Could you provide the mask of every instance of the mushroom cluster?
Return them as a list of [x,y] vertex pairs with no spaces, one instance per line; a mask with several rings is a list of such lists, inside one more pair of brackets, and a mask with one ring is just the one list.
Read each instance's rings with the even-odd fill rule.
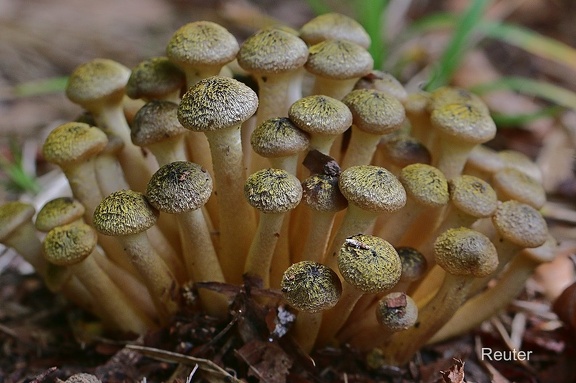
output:
[[[66,92],[69,99],[89,112],[91,118],[65,123],[50,132],[43,146],[43,158],[61,168],[70,183],[71,194],[49,202],[37,212],[25,202],[9,202],[0,207],[0,241],[16,250],[34,266],[49,288],[100,317],[110,329],[138,334],[166,325],[187,302],[180,298],[183,286],[197,286],[200,311],[226,322],[231,297],[202,282],[242,285],[247,277],[260,281],[264,289],[279,290],[296,318],[288,333],[306,353],[327,345],[347,344],[364,352],[379,348],[388,364],[404,365],[422,346],[463,333],[501,309],[518,294],[537,265],[554,257],[554,242],[539,211],[545,200],[539,171],[531,161],[517,152],[497,152],[484,145],[496,135],[496,126],[482,100],[465,90],[447,86],[428,92],[409,93],[391,75],[375,70],[367,49],[371,40],[357,22],[339,14],[328,14],[311,20],[299,30],[282,27],[263,28],[240,44],[226,29],[212,22],[192,22],[177,30],[167,45],[166,56],[148,59],[131,70],[112,60],[96,59],[79,66],[70,76]],[[124,113],[125,97],[135,98],[142,108],[133,116]],[[257,90],[235,78],[254,77]]]

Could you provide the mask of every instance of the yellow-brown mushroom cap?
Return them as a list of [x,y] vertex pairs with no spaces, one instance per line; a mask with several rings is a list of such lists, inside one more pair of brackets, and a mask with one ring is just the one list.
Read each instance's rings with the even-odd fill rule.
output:
[[389,73],[378,70],[372,70],[371,72],[359,79],[355,85],[354,89],[374,89],[385,93],[392,96],[401,101],[407,100],[408,95],[402,84],[393,76]]
[[113,236],[118,236],[136,234],[145,231],[156,223],[159,212],[154,208],[150,204],[142,193],[130,190],[119,190],[104,198],[94,211],[93,222],[95,229],[102,234]]
[[64,167],[80,162],[101,152],[106,146],[108,142],[108,138],[104,132],[97,128],[84,123],[74,122],[70,122],[59,126],[50,132],[46,139],[42,149],[43,155],[46,160],[59,166]]
[[131,74],[127,82],[125,91],[127,96],[133,99],[145,98],[150,100],[157,99],[183,88],[186,83],[186,78],[184,73],[173,63],[166,57],[153,57],[144,60],[138,64],[132,69]]
[[300,37],[309,45],[314,45],[322,41],[338,39],[351,41],[365,48],[369,47],[371,43],[371,38],[362,26],[354,19],[345,15],[337,13],[325,13],[314,18],[309,21],[300,28]]
[[69,266],[79,263],[91,254],[95,248],[97,243],[97,235],[94,229],[90,226],[84,223],[76,223],[56,227],[48,232],[43,242],[43,252],[46,259],[51,263],[61,266]]
[[326,78],[341,80],[355,78],[363,76],[370,72],[373,66],[373,59],[366,49],[352,42],[341,40],[325,40],[309,48],[309,57],[304,67],[311,73]]
[[323,174],[313,174],[302,182],[303,192],[303,202],[314,210],[321,211],[329,211],[334,212],[342,210],[346,208],[349,203],[339,190],[338,181],[338,176]]
[[239,125],[254,114],[258,106],[258,99],[256,93],[246,85],[236,80],[227,77],[213,76],[208,78],[201,80],[189,89],[183,97],[178,109],[178,119],[184,127],[193,131],[214,131]]
[[268,168],[260,170],[250,175],[246,181],[244,188],[244,194],[249,203],[263,213],[284,213],[296,207],[300,201],[302,196],[302,188],[299,180],[294,176],[286,171],[279,169]]
[[18,201],[11,201],[0,205],[0,243],[8,237],[19,227],[31,220],[35,213],[35,209],[32,204]]
[[465,103],[473,105],[484,113],[488,114],[489,112],[488,108],[484,102],[476,95],[468,90],[463,88],[448,86],[444,86],[434,90],[430,94],[430,101],[427,107],[429,111],[431,111],[444,105],[455,103]]
[[402,103],[392,96],[381,91],[373,89],[358,89],[351,92],[341,100],[348,106],[352,114],[354,125],[365,132],[376,135],[387,134],[400,128],[405,119],[405,111]]
[[339,135],[349,128],[352,123],[352,115],[348,107],[340,101],[331,97],[323,95],[313,95],[304,97],[293,103],[289,109],[289,117],[292,122],[301,129],[311,134]]
[[518,246],[525,248],[533,248],[542,245],[547,239],[548,235],[548,231],[546,222],[539,211],[528,205],[514,200],[499,203],[497,208],[491,220],[501,236],[505,239]]
[[280,117],[267,120],[255,128],[251,136],[251,146],[256,153],[267,158],[272,158],[290,156],[302,152],[308,148],[309,142],[309,135],[298,127],[287,117]]
[[390,172],[384,168],[371,165],[360,165],[351,167],[345,170],[340,174],[339,181],[340,190],[349,202],[352,203],[365,210],[375,212],[392,212],[397,210],[404,206],[406,202],[406,193],[402,185],[396,177]]
[[438,236],[434,244],[434,251],[436,263],[448,273],[452,275],[461,276],[469,276],[478,278],[487,276],[494,272],[498,265],[498,255],[496,249],[490,240],[483,234],[469,228],[461,227],[448,230]]
[[515,168],[503,168],[492,175],[492,184],[501,199],[511,199],[525,203],[537,209],[542,208],[546,201],[546,193],[542,184],[537,180],[522,171]]
[[395,249],[391,244],[379,237],[359,234],[346,239],[338,254],[337,258],[338,266],[344,280],[358,290],[364,293],[375,293],[385,291],[395,286],[401,277],[402,267],[400,259]]
[[335,306],[341,296],[342,288],[340,280],[335,272],[327,266],[316,262],[308,261],[302,261],[293,264],[284,272],[281,283],[281,290],[286,301],[292,306],[300,310],[313,313],[329,309]]
[[438,169],[430,165],[418,163],[409,165],[403,168],[398,177],[405,190],[407,195],[415,200],[420,204],[431,207],[435,207],[442,206],[448,203],[449,197],[448,182],[442,172]]
[[459,210],[471,216],[480,218],[491,216],[495,211],[497,207],[498,201],[496,193],[490,184],[474,176],[466,175],[460,175],[448,181],[451,202]]
[[145,146],[157,143],[173,137],[176,137],[189,132],[183,127],[178,120],[178,105],[169,101],[154,100],[147,103],[139,109],[134,118],[131,125],[131,139],[134,144],[140,146]]
[[414,326],[418,318],[418,309],[416,304],[412,298],[402,292],[392,292],[379,300],[376,310],[376,316],[378,323],[393,331],[400,331],[408,328]]
[[65,225],[82,218],[85,212],[85,207],[78,201],[70,197],[60,197],[49,201],[40,209],[36,217],[35,224],[36,227],[39,231],[46,232],[58,226]]
[[479,144],[484,143],[494,138],[496,131],[496,126],[493,120],[488,114],[471,104],[459,103],[452,103],[450,104],[445,104],[433,110],[430,117],[431,122],[434,127],[446,135],[454,137],[463,142],[474,144]]

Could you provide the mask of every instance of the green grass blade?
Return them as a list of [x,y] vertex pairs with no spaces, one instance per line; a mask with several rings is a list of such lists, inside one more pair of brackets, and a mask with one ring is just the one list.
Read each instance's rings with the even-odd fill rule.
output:
[[315,15],[320,15],[326,13],[332,12],[331,7],[327,5],[325,1],[321,0],[306,0],[306,2]]
[[556,106],[550,106],[531,113],[517,114],[512,115],[508,114],[496,113],[491,113],[492,118],[498,127],[508,127],[521,126],[532,122],[539,119],[544,118],[553,117],[559,114],[563,109],[563,108]]
[[17,97],[27,97],[45,94],[62,92],[65,90],[68,79],[67,75],[60,77],[54,77],[33,81],[26,82],[16,85],[13,89],[13,94]]
[[382,31],[384,30],[385,14],[389,1],[390,0],[356,0],[356,9],[358,9],[358,20],[365,29],[371,38],[371,46],[368,48],[374,60],[374,68],[378,69],[382,68],[383,61],[387,51],[387,45],[382,36]]

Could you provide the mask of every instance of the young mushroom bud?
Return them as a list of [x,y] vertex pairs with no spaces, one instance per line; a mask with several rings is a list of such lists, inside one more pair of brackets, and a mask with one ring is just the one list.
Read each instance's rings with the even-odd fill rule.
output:
[[409,165],[416,164],[431,164],[431,154],[427,147],[422,142],[400,130],[395,133],[391,134],[382,137],[377,145],[376,152],[373,159],[372,164],[386,168],[397,176],[403,168]]
[[178,110],[178,119],[185,128],[205,134],[209,142],[214,172],[215,190],[217,194],[221,250],[220,257],[222,268],[227,281],[234,283],[241,283],[241,274],[255,228],[255,215],[242,195],[245,179],[245,167],[242,150],[240,130],[241,124],[253,115],[259,105],[256,93],[248,87],[236,80],[224,77],[214,76],[200,81],[184,95]]
[[[270,270],[275,249],[281,230],[285,214],[296,207],[302,198],[302,188],[298,179],[283,169],[262,169],[248,177],[244,187],[245,196],[249,203],[261,212],[256,233],[250,248],[244,269],[245,274],[257,276],[262,279],[264,287],[270,287]],[[275,259],[274,263],[289,263],[289,259]]]
[[151,206],[143,194],[130,190],[121,190],[111,194],[102,200],[95,210],[93,220],[94,226],[97,231],[105,235],[114,236],[121,242],[130,260],[141,276],[154,302],[161,321],[165,324],[177,309],[177,304],[172,298],[176,282],[174,275],[168,266],[151,245],[145,232],[156,223],[158,216],[158,211]]
[[346,239],[340,250],[337,258],[338,268],[345,282],[343,286],[342,297],[335,307],[324,314],[319,335],[320,344],[324,344],[333,338],[348,318],[358,300],[365,294],[372,294],[381,293],[391,289],[398,283],[402,271],[400,258],[392,245],[378,237],[359,234]]
[[184,73],[166,57],[152,57],[141,62],[134,67],[128,80],[126,86],[126,95],[133,99],[142,99],[147,102],[154,100],[163,100],[178,103],[180,99],[180,94],[186,83],[186,78]]
[[308,353],[312,350],[321,322],[322,316],[321,312],[329,309],[335,306],[340,298],[342,291],[342,285],[336,273],[331,269],[319,263],[310,261],[302,261],[291,265],[284,273],[281,282],[281,290],[287,302],[300,311],[293,326],[292,335],[301,348]]
[[371,38],[362,25],[352,18],[343,14],[335,13],[325,13],[310,20],[300,28],[300,37],[309,45],[314,45],[326,40],[345,40],[353,42],[367,49],[371,43]]
[[355,85],[354,89],[372,89],[380,91],[390,95],[402,102],[406,100],[408,96],[407,92],[399,81],[389,73],[378,70],[372,70],[370,73],[359,79]]
[[378,90],[368,89],[359,89],[348,93],[342,100],[349,108],[353,116],[352,135],[342,163],[342,168],[345,169],[351,166],[361,165],[365,165],[370,163],[381,137],[398,130],[402,125],[405,119],[405,112],[403,106],[396,98]]

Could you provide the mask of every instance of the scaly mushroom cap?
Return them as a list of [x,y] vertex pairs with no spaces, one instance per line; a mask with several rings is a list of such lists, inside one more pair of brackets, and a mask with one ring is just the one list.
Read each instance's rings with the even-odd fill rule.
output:
[[99,104],[107,100],[113,103],[121,101],[124,94],[126,84],[130,76],[130,69],[121,64],[109,59],[103,59],[97,58],[81,65],[76,68],[70,76],[66,88],[66,96],[73,102],[80,105],[86,109],[91,110],[91,105],[95,104]]
[[353,122],[355,126],[364,131],[371,134],[380,135],[387,134],[400,128],[405,119],[405,113],[403,105],[394,97],[378,90],[370,89],[359,89],[351,92],[341,101],[348,106],[353,116]]
[[406,202],[406,193],[402,185],[396,177],[390,172],[384,168],[371,165],[360,165],[351,167],[345,170],[340,174],[339,181],[340,192],[345,196],[349,203],[353,203],[363,209],[374,212],[392,212],[397,210],[404,206]]
[[408,95],[404,87],[395,77],[388,73],[378,70],[372,70],[371,72],[359,79],[355,85],[354,89],[372,89],[380,91],[392,96],[401,101],[406,100]]
[[409,296],[402,292],[393,292],[388,294],[379,301],[376,310],[376,316],[378,323],[393,331],[400,331],[414,326],[418,318],[418,309],[416,303]]
[[167,164],[163,166],[154,173],[149,182],[146,191],[146,196],[150,204],[160,211],[175,214],[197,209],[203,206],[209,200],[213,187],[212,180],[208,172],[199,165],[191,162],[183,161],[178,161]]
[[366,49],[352,42],[341,40],[325,40],[309,48],[309,57],[304,67],[312,74],[322,77],[341,80],[361,77],[369,73],[373,66],[373,59]]
[[255,128],[251,136],[251,146],[256,153],[264,157],[269,158],[284,157],[293,155],[302,152],[308,148],[309,142],[309,135],[305,132],[297,127],[291,120],[286,117],[279,117],[266,120]]
[[300,37],[309,45],[314,45],[325,40],[347,40],[355,43],[365,48],[369,47],[371,43],[371,38],[362,26],[355,20],[342,14],[336,13],[327,13],[318,16],[309,21],[300,28]]
[[239,48],[238,43],[235,37],[223,27],[215,23],[207,21],[199,21],[186,24],[180,28],[174,33],[169,42],[166,49],[166,54],[171,61],[182,68],[188,66],[200,66],[223,65],[233,60],[238,52]]
[[18,201],[12,201],[0,205],[0,244],[8,237],[20,226],[30,221],[35,213],[35,208],[30,204]]
[[514,168],[503,168],[492,175],[492,184],[498,195],[501,200],[505,200],[512,199],[529,205],[537,209],[542,208],[546,201],[546,193],[542,183],[523,172]]
[[145,231],[156,223],[159,212],[151,206],[143,194],[130,190],[119,190],[104,198],[94,211],[93,222],[95,229],[102,234],[113,236],[131,235]]
[[97,242],[97,235],[94,229],[90,226],[84,223],[76,223],[56,227],[48,232],[43,242],[43,252],[46,259],[51,263],[61,266],[68,266],[76,264],[82,261],[92,253],[96,246]]
[[359,234],[346,239],[338,254],[337,260],[339,269],[345,281],[361,292],[366,293],[375,293],[385,291],[395,286],[401,277],[402,267],[400,259],[395,249],[391,244],[379,237]]
[[461,103],[469,104],[474,106],[484,113],[489,114],[488,108],[482,100],[476,95],[470,92],[469,90],[461,88],[448,86],[444,86],[436,89],[430,94],[430,102],[427,107],[430,112],[438,108],[448,104]]
[[95,376],[91,374],[83,373],[78,373],[80,374],[75,374],[69,377],[65,382],[68,383],[101,383],[101,380],[100,380]]
[[131,139],[134,144],[140,146],[145,146],[157,143],[173,137],[179,136],[189,132],[183,127],[178,120],[177,114],[178,110],[178,105],[169,101],[163,101],[155,100],[147,103],[139,109],[134,118],[131,127]]
[[490,116],[477,107],[471,104],[459,103],[443,104],[432,111],[430,119],[433,126],[444,134],[454,137],[464,142],[475,144],[482,144],[494,138],[496,131],[496,125]]
[[286,301],[292,306],[302,311],[313,313],[329,309],[335,306],[341,296],[342,288],[341,283],[337,275],[332,269],[320,263],[309,261],[302,261],[293,264],[284,272],[281,283],[281,290]]
[[427,261],[423,254],[416,249],[411,247],[398,247],[396,249],[401,261],[402,267],[401,281],[406,282],[413,282],[418,280],[422,278],[427,270]]
[[291,121],[301,129],[311,134],[318,134],[337,135],[341,134],[351,126],[352,122],[352,115],[348,107],[340,101],[328,96],[322,95],[312,95],[300,99],[291,105],[288,115]]
[[420,204],[431,207],[435,207],[442,206],[448,203],[449,197],[448,183],[443,173],[436,168],[430,165],[417,163],[406,166],[401,171],[398,178],[405,190],[407,195],[415,200]]
[[302,181],[303,193],[303,199],[304,203],[314,210],[321,211],[327,211],[336,212],[345,209],[349,203],[339,190],[338,183],[339,176],[323,174],[315,174]]
[[434,251],[436,263],[448,273],[452,275],[461,276],[472,276],[478,278],[487,276],[494,272],[498,265],[498,257],[496,249],[488,237],[474,230],[463,227],[448,230],[438,236],[434,244]]
[[281,73],[295,70],[301,67],[306,63],[308,56],[308,48],[305,42],[293,34],[276,28],[267,28],[257,32],[244,41],[240,48],[237,56],[238,64],[245,70],[251,73],[263,75]]
[[300,201],[302,196],[302,188],[299,180],[291,174],[283,170],[270,168],[260,170],[250,175],[246,181],[244,188],[244,194],[250,205],[254,207],[263,213],[284,213],[296,207]]
[[69,122],[59,126],[50,132],[45,141],[42,149],[43,155],[46,160],[59,166],[64,167],[80,162],[101,152],[106,146],[108,142],[108,138],[104,132],[97,128],[84,123],[74,122]]
[[539,212],[529,205],[513,200],[499,203],[497,208],[491,220],[501,236],[505,239],[523,248],[532,248],[540,246],[547,240],[548,234],[547,223]]
[[145,60],[136,65],[132,70],[129,78],[127,82],[125,91],[127,96],[133,99],[145,98],[151,100],[160,98],[177,91],[185,86],[186,82],[185,74],[173,63],[166,57],[154,57]]
[[213,76],[208,78],[201,80],[189,89],[183,97],[178,109],[178,119],[184,127],[193,131],[214,131],[239,125],[254,114],[258,106],[258,99],[256,93],[246,85],[236,80],[227,77]]
[[412,164],[430,164],[432,160],[430,151],[428,149],[424,144],[414,137],[408,135],[401,131],[396,131],[382,137],[378,145],[378,149],[379,155],[389,164],[402,168]]
[[49,201],[41,208],[36,217],[35,225],[38,230],[43,232],[47,232],[58,226],[65,225],[82,218],[85,212],[85,207],[78,201],[70,197],[60,197]]
[[486,182],[476,177],[468,175],[460,175],[448,181],[451,202],[460,210],[471,216],[481,218],[491,216],[497,208],[498,200],[495,192],[491,186]]

